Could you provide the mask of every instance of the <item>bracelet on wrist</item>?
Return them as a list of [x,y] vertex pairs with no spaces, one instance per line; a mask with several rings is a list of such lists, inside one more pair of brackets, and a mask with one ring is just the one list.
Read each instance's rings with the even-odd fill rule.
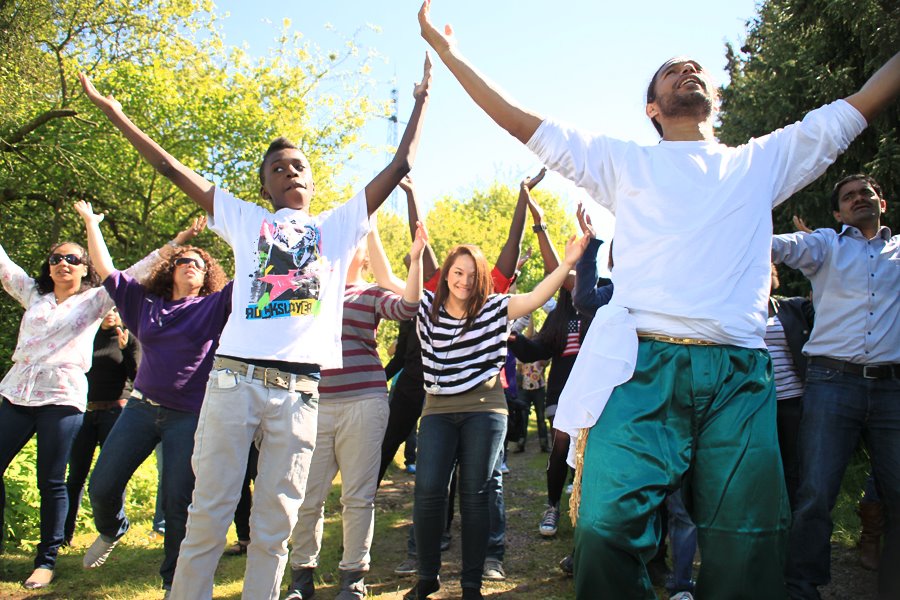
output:
[[173,240],[169,240],[171,241],[166,242],[166,244],[174,249],[178,249],[181,245]]

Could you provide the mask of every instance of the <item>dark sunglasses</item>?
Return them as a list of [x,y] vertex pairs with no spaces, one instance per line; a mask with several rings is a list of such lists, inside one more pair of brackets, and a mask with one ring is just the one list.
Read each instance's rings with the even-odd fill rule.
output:
[[73,254],[68,254],[64,255],[56,253],[50,255],[48,259],[48,263],[53,266],[60,264],[64,260],[71,265],[78,265],[83,264],[83,260],[80,256]]
[[192,265],[201,271],[206,271],[206,264],[202,259],[189,257],[180,257],[174,260],[174,266],[181,266]]

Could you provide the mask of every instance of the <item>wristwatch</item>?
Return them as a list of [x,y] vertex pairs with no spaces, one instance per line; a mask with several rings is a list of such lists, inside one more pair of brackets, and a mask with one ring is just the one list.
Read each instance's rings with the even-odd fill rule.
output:
[[543,223],[538,223],[540,224],[534,224],[532,228],[533,232],[538,233],[547,231],[547,225]]

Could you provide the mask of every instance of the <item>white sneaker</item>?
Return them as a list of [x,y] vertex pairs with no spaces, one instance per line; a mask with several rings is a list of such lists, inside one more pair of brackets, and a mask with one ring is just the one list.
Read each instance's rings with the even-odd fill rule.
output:
[[118,540],[110,542],[104,540],[102,536],[98,536],[86,552],[83,559],[83,564],[84,568],[96,568],[102,566],[108,558],[111,552],[117,544]]
[[411,575],[415,575],[417,572],[417,558],[408,557],[403,561],[394,569],[394,573],[398,575],[402,575],[406,576]]
[[555,536],[558,530],[558,524],[560,513],[558,508],[553,506],[548,506],[543,514],[539,529],[540,534],[545,537],[551,537]]

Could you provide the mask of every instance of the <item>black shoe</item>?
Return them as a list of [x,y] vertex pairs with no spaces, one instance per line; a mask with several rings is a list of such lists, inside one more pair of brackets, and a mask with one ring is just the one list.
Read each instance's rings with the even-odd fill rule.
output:
[[572,576],[574,572],[574,560],[572,555],[568,555],[562,559],[559,564],[559,568],[568,576]]
[[440,549],[442,552],[449,550],[452,541],[452,537],[449,531],[445,531],[441,537]]
[[314,574],[314,569],[307,567],[297,569],[291,568],[292,580],[285,600],[310,600],[315,597]]
[[439,578],[434,580],[418,580],[415,586],[408,591],[403,597],[403,600],[425,600],[432,594],[436,592],[441,588]]
[[482,594],[480,589],[476,588],[463,587],[462,590],[462,600],[482,600],[485,598]]

